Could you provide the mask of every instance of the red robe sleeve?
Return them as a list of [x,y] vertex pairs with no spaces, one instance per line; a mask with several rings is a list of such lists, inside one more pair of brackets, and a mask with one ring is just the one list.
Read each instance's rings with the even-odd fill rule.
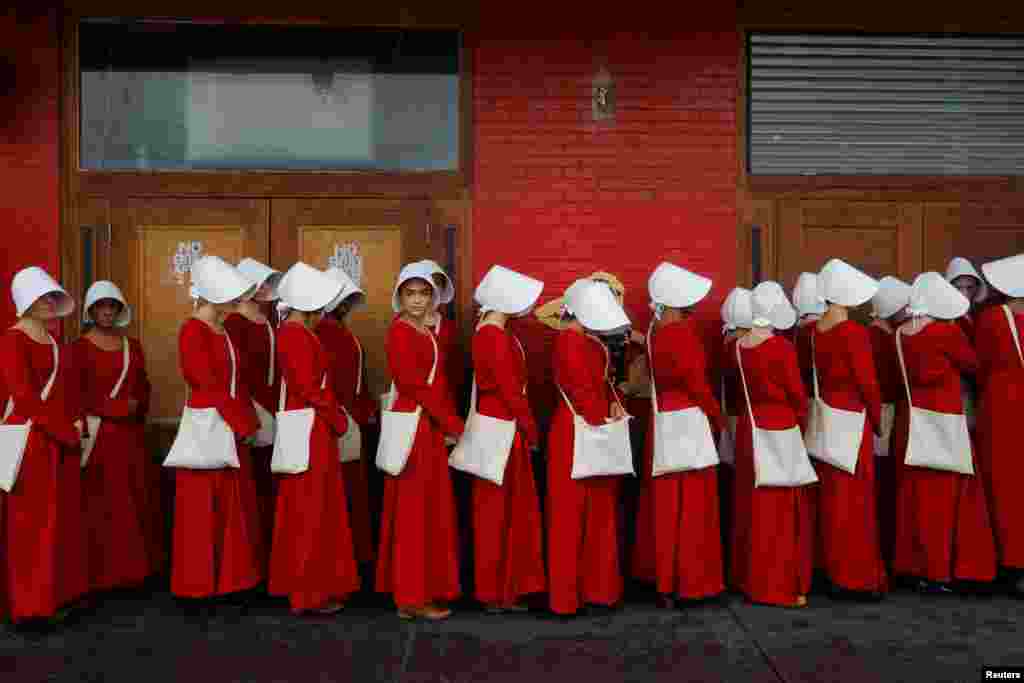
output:
[[440,383],[427,384],[427,377],[417,362],[417,354],[412,351],[417,343],[423,343],[418,337],[427,338],[405,322],[394,322],[388,332],[387,349],[388,365],[399,395],[411,398],[432,419],[437,422],[445,433],[453,437],[460,437],[464,429],[464,421],[452,412],[447,399],[439,389]]
[[881,393],[873,357],[869,335],[866,329],[855,323],[847,326],[846,339],[846,349],[852,372],[852,376],[865,407],[868,419],[872,425],[876,435],[881,427]]
[[[329,382],[322,389],[323,375],[316,372],[316,355],[318,351],[315,338],[299,327],[290,323],[283,326],[278,335],[278,360],[283,379],[287,382],[286,391],[289,398],[299,397],[303,403],[313,407],[318,417],[328,424],[335,433],[342,435],[348,428],[348,421],[338,404]],[[325,363],[327,354],[323,354]]]
[[498,393],[516,422],[518,427],[525,435],[529,446],[533,447],[539,444],[538,429],[522,386],[513,369],[522,361],[518,348],[514,347],[508,333],[493,325],[485,325],[476,334],[474,341],[474,363],[479,385],[481,377],[489,384],[497,384]]
[[[29,420],[52,438],[70,447],[80,446],[79,434],[74,425],[75,418],[68,412],[68,401],[41,400],[42,387],[37,387],[30,370],[28,342],[20,338],[23,333],[12,331],[1,336],[0,343],[0,376],[13,401],[12,417],[20,417]],[[61,370],[55,383],[61,381],[60,375],[64,374],[64,381],[69,383],[68,390],[76,392],[75,381],[69,367],[73,360],[67,349],[63,349],[60,355]],[[70,398],[77,403],[73,393]]]
[[[213,406],[237,436],[243,439],[255,434],[261,426],[255,410],[248,397],[239,367],[236,382],[236,398],[230,396],[230,376],[225,383],[217,369],[209,347],[210,337],[215,337],[214,341],[223,343],[223,339],[211,332],[204,334],[202,327],[205,323],[199,322],[192,324],[190,320],[182,328],[179,341],[179,352],[181,367],[184,377],[194,392],[201,392],[211,397]],[[237,358],[238,352],[235,344]]]
[[586,359],[588,350],[587,345],[600,343],[589,339],[579,332],[567,330],[560,333],[560,343],[556,343],[554,363],[558,368],[563,390],[572,404],[572,408],[590,425],[598,427],[606,424],[609,416],[608,389],[603,367],[597,368],[589,366]]
[[979,360],[968,336],[960,325],[954,324],[945,324],[946,332],[944,340],[944,351],[952,364],[960,373],[973,376],[977,374],[979,367]]
[[779,351],[779,364],[777,368],[780,373],[780,379],[784,390],[797,419],[797,423],[802,428],[806,421],[808,412],[809,400],[805,388],[798,360],[797,352],[793,344],[780,336],[778,345]]

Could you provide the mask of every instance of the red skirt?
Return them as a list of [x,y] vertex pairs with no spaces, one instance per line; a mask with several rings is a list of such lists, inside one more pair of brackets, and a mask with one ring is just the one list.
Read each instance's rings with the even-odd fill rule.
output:
[[367,470],[367,459],[369,455],[364,442],[363,454],[360,460],[342,464],[342,468],[348,505],[349,519],[356,561],[361,564],[371,562],[375,555],[372,531],[369,485]]
[[205,470],[175,469],[175,494],[171,581],[171,592],[178,597],[201,598],[232,593],[253,588],[265,578],[266,558],[252,472],[250,448],[238,441],[237,446],[240,469]]
[[292,609],[315,609],[324,607],[331,602],[342,602],[360,588],[360,578],[355,561],[341,464],[338,459],[337,441],[325,423],[316,418],[311,436],[309,469],[304,473],[277,475],[278,481],[274,535],[270,564],[268,592],[275,595],[287,595]]
[[[975,457],[975,476],[908,466],[900,467],[898,494],[896,500],[896,528],[893,570],[896,574],[942,582],[954,580],[989,581],[994,579],[997,567],[997,552],[982,477]],[[894,453],[900,461],[906,456],[907,426],[905,417],[897,426],[893,438]]]
[[58,609],[77,600],[87,593],[89,586],[80,482],[80,450],[64,448],[36,427],[30,433],[17,482],[9,494],[0,493],[0,518],[3,522],[0,540],[0,610],[14,621],[52,617]]
[[798,487],[756,487],[750,418],[744,415],[739,418],[737,429],[735,478],[736,501],[743,501],[736,508],[732,549],[732,584],[753,602],[782,605],[790,605],[810,591],[813,566],[814,540],[813,513],[810,494],[818,485]]
[[986,488],[991,521],[994,529],[1000,566],[1015,569],[1024,569],[1024,499],[1019,490],[1019,484],[1024,478],[1024,458],[1020,458],[1020,407],[1024,392],[1024,382],[1020,381],[1021,374],[1003,372],[991,376],[984,386],[979,405],[977,425],[979,452],[978,462]]
[[641,475],[647,480],[643,493],[642,514],[638,514],[637,542],[633,565],[639,572],[633,575],[639,579],[655,582],[658,593],[673,594],[684,599],[700,599],[719,594],[724,590],[724,583],[717,471],[717,467],[651,477],[653,452],[653,422],[650,422]]
[[618,525],[620,477],[598,477],[576,480],[571,479],[574,429],[572,415],[561,401],[552,420],[548,446],[547,500],[546,513],[548,528],[548,581],[551,610],[560,614],[573,614],[584,604],[615,605],[622,599],[623,581],[619,557]]
[[149,459],[145,446],[143,425],[137,422],[103,420],[88,466],[82,471],[83,518],[86,528],[88,564],[91,590],[99,591],[139,585],[162,568],[163,560],[162,543],[163,529],[155,525],[153,505],[158,501],[159,488],[151,491],[153,466]]
[[881,556],[875,490],[875,461],[870,420],[865,420],[855,473],[851,474],[818,460],[815,464],[820,483],[817,505],[817,513],[823,564],[831,582],[842,589],[858,591],[886,591],[888,586],[886,571]]
[[461,596],[458,556],[458,525],[447,451],[441,431],[426,415],[421,414],[417,432],[406,466],[398,476],[385,475],[380,541],[376,571],[376,592],[391,594],[398,607],[423,607],[429,604],[452,601]]
[[542,520],[530,457],[521,435],[517,432],[501,486],[475,476],[472,481],[472,497],[475,589],[477,600],[488,605],[511,605],[527,595],[545,591],[547,586],[543,557]]

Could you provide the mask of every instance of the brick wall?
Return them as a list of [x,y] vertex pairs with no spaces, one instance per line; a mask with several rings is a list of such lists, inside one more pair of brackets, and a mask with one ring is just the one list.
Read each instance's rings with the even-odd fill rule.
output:
[[[599,269],[615,273],[626,286],[626,305],[633,323],[644,330],[650,319],[645,283],[659,261],[668,260],[708,276],[716,282],[711,294],[699,309],[710,337],[721,301],[736,279],[737,96],[740,40],[733,17],[717,17],[706,30],[691,20],[678,34],[653,38],[641,33],[606,34],[600,38],[566,35],[542,39],[518,39],[504,29],[489,37],[486,23],[474,47],[474,283],[496,262],[545,280],[541,303],[561,294],[573,280]],[[614,122],[592,122],[591,79],[603,59],[615,81],[618,111]],[[516,323],[530,351],[533,380],[544,384],[553,335],[537,323]]]
[[0,253],[0,326],[7,327],[15,317],[9,286],[14,273],[27,265],[37,265],[47,268],[55,277],[59,275],[59,135],[58,131],[59,61],[56,12],[50,10],[34,11],[18,6],[4,10],[0,17],[0,232],[3,246]]

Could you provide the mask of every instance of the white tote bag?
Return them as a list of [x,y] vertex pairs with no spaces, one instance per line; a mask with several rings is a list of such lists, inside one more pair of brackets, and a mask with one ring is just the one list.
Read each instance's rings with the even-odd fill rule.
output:
[[678,472],[699,470],[719,464],[719,457],[708,419],[703,410],[697,406],[689,408],[663,412],[658,409],[657,392],[653,369],[653,356],[651,350],[652,324],[646,338],[651,378],[654,436],[652,464],[652,477]]
[[816,332],[812,330],[811,338],[814,396],[811,406],[805,443],[808,452],[813,457],[851,474],[855,473],[866,417],[866,411],[853,411],[836,408],[829,405],[821,398],[816,367],[814,344]]
[[[393,382],[390,391],[391,399],[387,408],[381,411],[381,433],[376,456],[376,464],[379,469],[393,476],[398,476],[405,467],[414,442],[423,406],[418,405],[412,413],[391,411],[397,397],[397,391]],[[433,384],[438,362],[439,349],[433,335],[428,335],[434,348],[434,359],[432,368],[427,380],[428,386]]]
[[[95,445],[102,421],[99,416],[94,416],[88,415],[86,419],[88,430],[88,437],[82,442],[81,465],[82,469],[86,467]],[[118,380],[110,393],[110,399],[115,399],[121,388],[127,376],[130,363],[130,346],[128,340],[122,336],[123,361],[123,365],[121,373]]]
[[[348,427],[345,433],[338,438],[339,458],[342,463],[354,462],[360,460],[362,455],[362,443],[361,428],[348,411],[338,404],[345,413],[348,419]],[[358,353],[357,374],[357,381],[355,395],[355,401],[359,398],[363,377],[363,362],[362,347],[354,336]]]
[[890,455],[890,444],[891,436],[895,421],[895,412],[896,406],[892,403],[883,403],[881,406],[881,422],[882,436],[874,436],[874,453],[876,457],[885,457]]
[[574,417],[574,445],[571,479],[576,480],[590,477],[635,474],[630,438],[629,425],[630,416],[596,427],[591,425],[575,411],[564,391],[558,386],[559,390]]
[[[16,483],[31,430],[32,420],[20,425],[6,425],[6,420],[12,415],[14,408],[13,396],[8,399],[3,418],[0,422],[0,488],[5,492],[10,493]],[[45,403],[57,378],[59,365],[59,350],[56,342],[51,335],[49,338],[53,354],[53,369],[49,378],[41,393],[40,398]]]
[[909,408],[909,433],[904,465],[953,472],[969,475],[974,475],[970,437],[965,414],[950,414],[920,408],[913,406],[901,343],[902,330],[897,330],[896,341],[899,361]]
[[722,397],[722,413],[725,420],[725,427],[719,436],[718,449],[719,457],[721,462],[734,467],[735,451],[735,436],[737,421],[737,417],[729,415],[726,403],[726,384],[723,376],[721,393]]
[[[466,428],[449,458],[449,465],[454,468],[492,482],[500,486],[503,482],[504,473],[510,456],[516,432],[516,422],[479,414],[477,410],[477,386],[474,373],[468,417],[466,421]],[[524,383],[523,393],[525,396],[526,388]],[[520,344],[520,352],[525,356]]]
[[[261,448],[273,445],[275,441],[275,420],[273,415],[255,400],[253,400],[253,405],[260,423],[260,427],[253,439],[253,446]],[[270,358],[266,383],[268,387],[273,386],[275,375],[276,342],[273,327],[268,320],[266,324],[270,342]]]
[[755,475],[755,487],[787,487],[800,486],[817,482],[818,478],[808,456],[800,429],[796,426],[782,430],[761,429],[756,426],[742,364],[740,347],[737,342],[736,347],[738,364],[752,430],[753,460]]
[[[276,415],[276,425],[274,445],[270,466],[271,472],[281,474],[299,474],[308,470],[310,457],[310,442],[315,419],[315,409],[311,407],[291,410],[286,410],[287,383],[282,376],[279,398],[279,409]],[[321,389],[326,388],[326,372],[322,378]]]
[[[177,435],[163,466],[199,470],[210,470],[240,467],[235,434],[216,408],[191,408],[186,405],[183,409],[182,417]],[[224,337],[228,348],[231,365],[230,397],[235,399],[237,384],[237,362],[235,352],[229,336],[225,333]]]

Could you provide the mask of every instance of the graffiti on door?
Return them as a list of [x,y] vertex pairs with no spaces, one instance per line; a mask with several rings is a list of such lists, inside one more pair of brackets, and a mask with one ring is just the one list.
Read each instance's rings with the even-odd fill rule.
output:
[[176,282],[180,285],[184,285],[193,264],[202,258],[203,254],[203,246],[201,241],[182,241],[177,244],[176,250],[171,257],[171,273]]
[[333,253],[327,258],[327,268],[332,268],[336,267],[345,272],[358,288],[361,286],[362,273],[362,259],[359,248],[358,242],[348,242],[343,244],[335,244]]

